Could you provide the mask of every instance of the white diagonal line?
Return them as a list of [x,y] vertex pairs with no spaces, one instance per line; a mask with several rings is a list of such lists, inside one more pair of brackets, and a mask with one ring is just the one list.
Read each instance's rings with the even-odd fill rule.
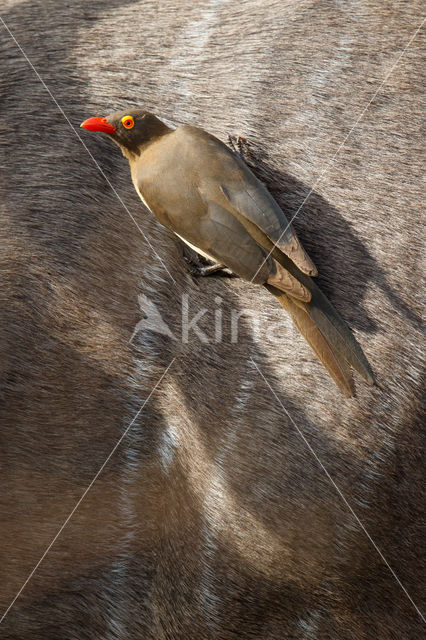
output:
[[343,493],[336,483],[323,463],[305,436],[281,401],[268,381],[254,360],[250,357],[251,361],[281,407],[288,417],[298,433],[335,489],[344,503],[351,513],[373,546],[386,566],[413,606],[424,623],[426,621],[422,613],[392,568],[358,516],[355,512]]
[[305,204],[312,194],[314,190],[324,177],[331,169],[337,156],[346,143],[346,142],[363,117],[365,113],[393,72],[399,63],[401,59],[415,38],[425,22],[426,18],[425,17],[410,38],[407,44],[399,55],[389,71],[380,84],[367,104],[361,112],[353,125],[335,152],[330,161],[323,171],[319,176],[295,213],[290,220],[281,234],[278,240],[274,243],[274,247],[272,248],[264,259],[251,280],[251,283],[270,256],[274,249],[275,245],[279,244],[282,238]]
[[106,175],[78,132],[73,125],[63,109],[58,102],[45,82],[42,78],[24,50],[1,16],[0,15],[0,20],[11,37],[34,72],[40,82],[48,93],[55,104],[83,146],[93,161],[95,165],[120,202],[123,207],[149,246],[160,261],[174,283],[176,282],[162,259],[154,248],[144,232],[141,228],[115,188]]
[[76,504],[73,508],[33,569],[0,619],[0,625],[21,594],[24,589],[33,576],[44,559],[82,502],[111,458],[134,423],[167,373],[176,358],[175,356],[169,364],[149,394],[136,414],[115,445],[94,477],[81,496]]

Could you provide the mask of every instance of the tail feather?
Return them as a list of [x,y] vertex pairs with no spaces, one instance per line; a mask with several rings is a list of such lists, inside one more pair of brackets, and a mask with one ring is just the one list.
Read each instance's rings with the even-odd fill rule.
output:
[[329,343],[333,345],[347,361],[364,379],[368,384],[374,384],[374,375],[370,366],[361,348],[349,327],[334,308],[329,301],[316,284],[312,282],[312,299],[306,306],[306,311],[323,334]]
[[303,273],[289,257],[275,245],[271,241],[259,227],[246,219],[234,208],[234,213],[253,238],[262,247],[296,280],[311,294],[311,301],[305,301],[293,297],[289,292],[285,293],[271,285],[265,283],[265,287],[278,299],[280,303],[290,314],[295,324],[338,385],[346,394],[353,395],[354,387],[349,365],[353,367],[364,379],[369,385],[374,383],[374,375],[368,362],[359,344],[348,326],[309,275]]
[[266,285],[269,291],[277,298],[281,305],[290,315],[295,325],[311,347],[318,358],[323,364],[341,391],[347,396],[353,396],[355,392],[354,384],[350,367],[347,361],[342,356],[338,350],[334,348],[329,343],[318,326],[306,311],[289,296],[273,287]]
[[284,255],[274,251],[271,255],[311,292],[311,300],[305,303],[291,298],[296,305],[307,313],[334,351],[338,351],[343,358],[362,376],[367,383],[374,384],[375,380],[372,370],[361,348],[347,324],[341,317],[328,299],[311,278],[302,272]]

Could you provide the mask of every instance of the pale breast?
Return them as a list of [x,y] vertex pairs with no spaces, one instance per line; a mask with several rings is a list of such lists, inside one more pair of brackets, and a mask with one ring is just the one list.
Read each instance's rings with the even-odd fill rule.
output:
[[[195,251],[202,256],[217,263],[217,260],[213,257],[201,249],[192,244],[183,237],[175,232],[174,232],[178,237]],[[151,213],[153,213],[148,203],[142,194],[137,184],[136,180],[133,180],[134,185],[137,192],[139,196],[143,203]],[[133,174],[132,177],[133,179]]]

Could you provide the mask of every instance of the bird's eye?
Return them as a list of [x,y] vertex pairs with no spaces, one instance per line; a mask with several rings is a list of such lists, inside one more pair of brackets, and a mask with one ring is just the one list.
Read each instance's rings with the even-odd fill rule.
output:
[[121,120],[121,121],[123,125],[126,129],[131,129],[134,125],[134,120],[132,116],[128,115],[125,115]]

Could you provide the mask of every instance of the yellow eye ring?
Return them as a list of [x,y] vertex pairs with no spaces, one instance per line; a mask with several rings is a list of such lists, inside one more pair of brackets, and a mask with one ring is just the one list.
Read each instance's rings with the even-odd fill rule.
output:
[[132,116],[130,115],[125,115],[121,120],[121,122],[126,129],[130,129],[133,128],[134,124],[134,120]]

